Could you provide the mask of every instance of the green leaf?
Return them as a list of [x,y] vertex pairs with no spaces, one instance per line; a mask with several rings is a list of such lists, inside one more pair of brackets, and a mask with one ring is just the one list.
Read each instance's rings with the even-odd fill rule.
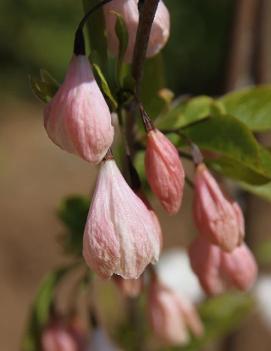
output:
[[223,176],[228,177],[232,179],[238,181],[242,181],[254,185],[260,185],[268,183],[270,181],[270,177],[267,177],[263,175],[241,163],[237,162],[233,159],[226,157],[220,157],[216,159],[211,159],[206,158],[205,161],[210,168],[219,173]]
[[115,12],[113,12],[116,17],[115,31],[119,42],[119,61],[122,62],[123,62],[124,57],[128,46],[129,35],[128,32],[125,22],[123,18],[119,13]]
[[50,73],[46,70],[42,68],[40,70],[40,76],[42,81],[50,85],[55,92],[57,91],[60,85],[54,77],[52,77]]
[[233,115],[248,126],[251,130],[256,131],[265,131],[271,129],[271,85],[264,85],[246,89],[236,92],[230,93],[226,95],[219,100],[225,107],[227,113]]
[[35,96],[42,101],[46,103],[53,97],[55,93],[55,89],[49,84],[37,78],[31,77],[29,77],[30,85],[32,91]]
[[43,328],[46,324],[48,322],[50,309],[52,305],[56,288],[61,281],[64,276],[74,268],[78,263],[63,267],[61,267],[53,271],[46,276],[42,282],[32,306],[31,316],[28,324],[26,333],[23,339],[22,346],[22,351],[35,351],[40,349],[39,345],[40,335]]
[[258,185],[258,186],[245,183],[240,183],[241,186],[247,191],[268,201],[271,202],[271,182],[268,183],[263,185]]
[[89,209],[89,200],[81,196],[70,196],[62,202],[58,211],[58,216],[67,228],[67,232],[62,236],[62,243],[64,247],[65,252],[70,253],[81,258],[82,252],[83,233]]
[[118,105],[115,99],[112,94],[108,84],[101,70],[97,64],[93,64],[94,71],[95,75],[98,79],[98,81],[102,91],[106,97],[111,106],[111,110],[116,110]]
[[207,96],[200,96],[198,97],[186,100],[182,99],[168,112],[159,116],[155,123],[158,128],[163,130],[169,130],[178,129],[186,126],[190,124],[201,120],[206,118],[210,116],[211,106],[215,103],[213,99]]
[[40,69],[40,78],[35,78],[31,76],[29,76],[30,85],[32,90],[33,94],[37,97],[42,101],[46,103],[54,96],[57,91],[59,87],[59,85],[55,79],[45,70],[44,69]]
[[[268,201],[271,201],[271,182],[270,182],[263,184],[249,184],[242,182],[240,185],[246,190]],[[270,169],[271,167],[271,155],[270,150],[265,149],[263,146],[260,146],[260,160],[263,167]]]
[[[244,167],[251,172],[245,180],[256,183],[264,183],[271,179],[271,158],[269,153],[257,143],[256,139],[247,127],[241,122],[232,116],[226,115],[216,115],[184,128],[181,130],[184,135],[195,143],[201,148],[208,151],[214,152],[216,156],[223,158],[219,165],[220,167],[225,166],[225,170],[235,179],[239,179],[240,172],[244,173],[244,170],[240,171],[240,167]],[[236,162],[237,167],[235,175],[233,174],[233,162]],[[257,174],[254,180],[250,179],[252,176],[252,172]]]

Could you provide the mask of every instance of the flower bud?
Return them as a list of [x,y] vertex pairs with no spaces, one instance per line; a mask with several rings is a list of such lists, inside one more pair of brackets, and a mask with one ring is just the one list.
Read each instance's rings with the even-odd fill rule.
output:
[[88,59],[85,55],[74,55],[70,63],[64,82],[44,110],[44,122],[45,128],[50,139],[61,148],[71,153],[79,155],[80,157],[89,162],[98,163],[102,160],[113,141],[114,131],[111,121],[110,111],[98,86],[93,75]]
[[242,243],[242,245],[238,247],[229,253],[221,252],[221,270],[231,285],[235,287],[240,290],[246,291],[250,289],[256,280],[257,274],[257,265],[254,257],[252,253],[246,245]]
[[42,351],[84,351],[84,348],[81,343],[78,343],[78,340],[74,337],[74,333],[71,332],[63,322],[57,321],[52,322],[43,330],[41,338],[41,343]]
[[147,140],[147,144],[145,156],[145,161],[146,175],[151,188],[158,198],[165,209],[170,214],[175,214],[179,209],[182,201],[184,182],[184,170],[176,148],[159,130],[155,129],[148,132]]
[[152,57],[159,53],[167,43],[170,33],[170,16],[169,12],[167,8],[162,0],[160,0],[157,9],[152,27],[150,35],[150,39],[148,45],[147,53],[147,57]]
[[174,345],[184,345],[188,343],[190,338],[188,330],[190,329],[195,336],[201,336],[203,333],[203,325],[195,309],[190,302],[184,300],[174,291],[170,289],[156,280],[152,280],[148,297],[148,313],[151,327],[156,337],[167,344]]
[[88,265],[98,274],[103,278],[108,278],[114,274],[119,275],[126,279],[136,279],[141,275],[145,268],[150,262],[155,263],[158,259],[160,252],[160,235],[154,223],[152,215],[145,205],[140,199],[131,189],[126,182],[119,170],[114,160],[110,159],[102,163],[92,202],[84,232],[83,253],[85,259]]
[[240,216],[237,213],[237,209],[236,205],[233,206],[232,202],[225,197],[219,186],[204,164],[199,164],[196,169],[194,205],[194,218],[199,231],[203,235],[214,244],[219,246],[226,251],[231,251],[238,246],[243,236],[243,232],[244,228],[241,228]]
[[[124,59],[127,63],[131,63],[133,56],[139,19],[138,2],[137,0],[113,0],[104,6],[104,11],[106,30],[107,34],[109,51],[115,56],[118,56],[119,44],[118,39],[115,32],[116,16],[115,12],[119,13],[123,18],[127,27],[129,38],[128,45]],[[162,0],[159,3],[151,30],[147,51],[147,57],[151,57],[157,54],[165,45],[169,38],[170,26],[170,15]]]
[[193,270],[197,276],[204,291],[209,295],[216,295],[225,292],[225,284],[221,275],[220,267],[221,265],[221,258],[220,254],[221,250],[217,246],[213,245],[207,240],[202,236],[198,236],[192,243],[189,249],[190,262]]
[[137,297],[141,293],[143,286],[143,281],[141,277],[137,279],[124,279],[121,277],[117,275],[113,275],[113,277],[112,278],[118,288],[125,298],[126,297],[134,298]]
[[213,245],[203,236],[198,236],[193,242],[189,250],[191,265],[199,280],[203,288],[208,295],[216,295],[224,292],[228,289],[233,287],[245,291],[249,290],[256,280],[257,272],[257,264],[251,252],[245,244],[243,244],[229,253],[222,250],[217,246]]

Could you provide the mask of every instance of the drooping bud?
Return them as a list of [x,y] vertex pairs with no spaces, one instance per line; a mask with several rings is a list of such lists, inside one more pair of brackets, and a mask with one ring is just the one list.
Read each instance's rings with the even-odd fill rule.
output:
[[238,246],[244,234],[244,228],[241,228],[240,216],[237,213],[237,209],[236,205],[233,206],[232,201],[227,199],[224,195],[216,181],[210,173],[205,165],[201,163],[196,167],[194,206],[194,218],[199,231],[203,235],[214,244],[219,246],[226,251],[231,251]]
[[225,284],[221,275],[220,267],[221,265],[221,258],[220,254],[221,250],[216,246],[212,244],[201,235],[194,239],[189,249],[190,262],[193,270],[197,276],[204,291],[209,295],[216,295],[225,292]]
[[[115,12],[119,13],[123,18],[127,27],[129,38],[128,45],[125,56],[125,60],[127,63],[131,63],[133,56],[134,46],[135,48],[136,35],[139,21],[138,0],[113,0],[104,6],[104,11],[108,45],[110,51],[114,56],[118,56],[119,44],[118,39],[115,32],[116,16]],[[159,3],[154,20],[150,35],[147,52],[147,57],[151,57],[155,55],[164,47],[168,40],[170,29],[170,15],[162,0]]]
[[79,335],[78,331],[65,324],[60,320],[56,320],[49,323],[47,327],[43,331],[41,337],[41,343],[42,351],[85,351],[86,343],[85,345],[86,340],[85,340],[83,335]]
[[137,297],[141,293],[143,286],[143,281],[142,277],[141,277],[137,279],[124,279],[121,277],[117,275],[113,275],[112,279],[124,297],[128,297],[133,298]]
[[155,129],[148,132],[147,139],[147,144],[145,156],[145,161],[146,175],[151,188],[158,198],[166,211],[170,214],[174,214],[180,209],[183,194],[184,182],[184,170],[176,148],[163,133],[156,129]]
[[242,245],[238,247],[229,253],[225,252],[221,252],[221,270],[231,285],[242,291],[246,291],[250,289],[256,281],[257,273],[257,264],[254,257],[252,253],[246,245],[242,243]]
[[163,48],[166,44],[169,38],[170,32],[170,15],[168,10],[165,4],[162,0],[160,0],[158,6],[155,16],[151,31],[150,38],[147,51],[147,57],[152,57],[159,53]]
[[45,128],[49,137],[53,142],[66,151],[78,155],[85,160],[94,163],[98,163],[102,160],[113,141],[114,131],[111,121],[111,117],[109,109],[103,96],[96,82],[89,62],[87,56],[83,55],[74,55],[71,60],[64,82],[44,110],[44,122]]
[[114,274],[119,275],[126,279],[136,279],[141,275],[145,268],[150,262],[155,263],[158,259],[160,252],[160,233],[158,233],[151,214],[144,204],[128,185],[120,172],[114,160],[109,159],[102,163],[97,182],[96,187],[84,232],[83,251],[84,258],[89,266],[98,274],[103,278],[108,278]]
[[156,280],[152,280],[148,297],[148,312],[150,324],[155,335],[158,339],[167,344],[174,345],[184,345],[188,343],[190,338],[189,333],[189,328],[194,335],[200,337],[203,333],[203,325],[195,308],[189,301],[185,300],[174,291]]
[[257,274],[257,265],[254,256],[245,244],[243,244],[229,253],[222,250],[217,246],[212,244],[203,236],[198,236],[191,245],[189,252],[191,265],[199,280],[205,292],[209,295],[216,295],[224,292],[229,288],[236,288],[243,291],[249,290],[256,280]]

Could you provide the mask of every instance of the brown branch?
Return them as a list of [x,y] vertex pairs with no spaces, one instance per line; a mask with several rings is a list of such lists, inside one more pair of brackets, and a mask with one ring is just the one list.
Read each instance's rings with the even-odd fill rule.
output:
[[134,52],[132,66],[132,74],[135,80],[136,84],[136,93],[139,97],[140,86],[142,79],[145,59],[152,25],[155,15],[159,2],[159,0],[145,0],[140,12],[139,21]]

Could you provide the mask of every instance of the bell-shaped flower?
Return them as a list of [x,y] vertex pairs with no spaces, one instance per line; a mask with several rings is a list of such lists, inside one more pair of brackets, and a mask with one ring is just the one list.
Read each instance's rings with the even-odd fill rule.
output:
[[148,312],[150,324],[154,335],[162,342],[169,345],[184,345],[188,343],[190,339],[189,330],[196,336],[198,337],[202,336],[204,328],[195,307],[188,301],[156,279],[152,280],[148,296]]
[[145,195],[141,190],[135,190],[136,195],[141,199],[148,209],[153,219],[154,225],[159,236],[160,244],[160,249],[162,249],[163,243],[163,235],[161,225],[158,217],[155,211],[152,207],[148,199]]
[[191,245],[189,252],[191,265],[199,280],[205,292],[209,295],[216,295],[224,292],[230,288],[235,288],[244,291],[249,290],[255,282],[257,275],[257,265],[254,257],[250,250],[244,243],[240,246],[236,248],[231,252],[226,252],[222,250],[217,246],[212,244],[203,236],[198,236]]
[[155,16],[151,31],[150,37],[147,50],[147,57],[152,57],[159,53],[163,48],[166,44],[169,38],[170,32],[170,15],[168,10],[165,4],[162,0],[160,0],[158,6]]
[[132,190],[128,185],[119,170],[114,160],[108,158],[101,166],[84,233],[83,248],[83,255],[88,265],[98,274],[103,278],[108,278],[114,274],[119,275],[126,279],[136,279],[141,275],[145,268],[150,263],[154,263],[158,260],[161,245],[160,240],[160,235],[154,222],[150,212],[142,201]]
[[[125,60],[127,63],[131,63],[133,56],[139,19],[138,2],[137,0],[113,0],[104,6],[104,12],[108,46],[109,50],[114,56],[118,56],[119,44],[118,39],[115,32],[116,16],[115,12],[119,13],[124,19],[128,32],[129,37],[127,49],[125,55]],[[151,30],[147,51],[147,57],[151,57],[155,55],[164,47],[168,40],[170,32],[170,16],[168,10],[162,0],[160,0],[159,3]]]
[[44,122],[45,128],[49,137],[53,142],[66,151],[78,155],[85,160],[94,163],[98,163],[102,160],[113,141],[114,131],[111,121],[110,111],[94,77],[88,58],[84,55],[73,55],[64,81],[55,95],[46,107],[44,111]]
[[189,249],[190,264],[193,270],[197,276],[202,287],[205,292],[209,295],[215,295],[223,293],[225,290],[225,284],[220,270],[221,262],[220,248],[212,244],[204,237],[200,235],[194,239]]
[[244,227],[241,228],[240,213],[237,213],[237,208],[235,204],[234,207],[232,201],[227,199],[214,178],[210,173],[204,164],[199,164],[196,169],[195,184],[194,207],[194,218],[199,231],[203,235],[214,244],[219,246],[226,251],[231,251],[239,245],[244,235]]
[[49,323],[42,332],[41,337],[41,347],[42,351],[85,351],[86,343],[86,338],[81,329],[79,332],[78,328],[76,329],[70,325],[66,325],[63,321],[59,320],[54,320]]
[[225,252],[221,252],[221,270],[229,282],[229,284],[235,287],[240,290],[244,291],[248,291],[254,284],[256,280],[258,271],[256,262],[254,257],[252,253],[246,245],[242,243],[242,245],[238,247],[229,253]]
[[165,135],[155,128],[154,130],[149,131],[147,137],[147,144],[145,156],[145,163],[146,175],[151,188],[165,209],[170,214],[175,214],[179,209],[181,205],[184,185],[184,170],[176,148]]

